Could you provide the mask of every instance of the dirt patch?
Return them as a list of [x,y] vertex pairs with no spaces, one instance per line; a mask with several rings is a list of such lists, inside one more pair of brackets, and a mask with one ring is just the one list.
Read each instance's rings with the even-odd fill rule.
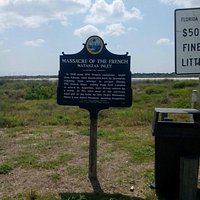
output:
[[[93,188],[87,174],[88,170],[88,155],[89,137],[87,136],[81,135],[73,131],[65,131],[62,129],[59,130],[53,127],[49,127],[36,134],[35,132],[26,134],[26,132],[15,134],[15,138],[5,130],[1,130],[1,163],[11,163],[15,168],[8,174],[0,174],[0,198],[7,196],[15,196],[18,194],[25,194],[33,191],[40,194],[53,193],[51,194],[59,195],[59,193],[93,193]],[[114,150],[112,144],[98,138],[98,177],[101,188],[105,193],[120,193],[126,195],[144,198],[147,191],[147,186],[144,174],[146,170],[151,170],[153,167],[152,163],[137,164],[129,161],[129,157],[128,153],[124,151]],[[15,159],[20,152],[31,153],[31,155],[36,155],[39,163],[50,161],[57,161],[56,166],[44,167],[41,165],[35,166],[30,163],[28,166],[19,165]],[[71,156],[68,160],[60,161],[58,162],[58,158],[66,154]],[[132,192],[130,190],[131,186],[134,188]],[[52,129],[49,134],[48,129]]]

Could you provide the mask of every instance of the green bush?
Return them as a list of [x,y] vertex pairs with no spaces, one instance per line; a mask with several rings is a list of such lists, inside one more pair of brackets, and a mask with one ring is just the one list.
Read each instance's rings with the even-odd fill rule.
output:
[[191,104],[187,99],[181,99],[177,100],[171,103],[171,107],[178,108],[190,108]]
[[137,147],[135,147],[133,156],[134,160],[140,160],[138,161],[145,160],[152,159],[152,158],[154,154],[154,146],[152,145],[146,145],[146,144],[142,146],[141,145]]
[[146,94],[150,95],[153,94],[158,94],[163,93],[163,88],[159,87],[151,86],[153,87],[149,87],[145,90]]
[[32,85],[32,87],[28,88],[25,98],[29,100],[36,100],[45,99],[49,99],[53,97],[55,93],[54,89],[50,85],[48,86],[49,85],[35,84],[37,85]]
[[0,80],[0,86],[4,86],[2,85],[6,84],[7,81],[5,80]]
[[7,164],[1,164],[0,167],[0,174],[7,174],[14,169],[9,165]]
[[49,124],[52,125],[65,125],[69,124],[69,120],[70,121],[69,117],[60,115],[56,115],[58,116],[54,116],[49,120]]
[[36,167],[38,163],[38,158],[37,156],[32,154],[33,153],[25,152],[20,152],[17,156],[13,158],[14,161],[16,166],[19,167],[19,166],[23,168],[28,168],[26,169]]
[[16,117],[17,116],[6,116],[8,117],[0,115],[0,128],[7,128],[5,127],[9,128],[13,127],[22,126],[24,125],[24,122]]
[[189,80],[185,81],[182,81],[174,82],[172,86],[172,88],[177,89],[179,89],[187,87],[197,87],[198,86],[198,82],[195,80]]

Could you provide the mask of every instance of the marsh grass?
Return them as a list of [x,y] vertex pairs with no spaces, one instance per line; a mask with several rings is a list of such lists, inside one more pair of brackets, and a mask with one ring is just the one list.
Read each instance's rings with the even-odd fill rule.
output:
[[[1,111],[0,116],[0,127],[14,127],[36,125],[63,125],[71,127],[82,127],[88,125],[88,112],[85,110],[77,107],[59,106],[56,103],[56,92],[57,82],[39,81],[7,81],[1,80],[0,89],[0,107]],[[151,83],[134,82],[133,89],[133,106],[130,108],[113,108],[102,110],[99,114],[99,120],[106,126],[112,125],[121,126],[146,125],[152,122],[152,110],[156,107],[166,107],[189,108],[191,105],[191,94],[193,89],[198,89],[198,81],[192,80],[186,81],[178,81],[172,82],[168,81],[164,82],[163,81],[150,84]],[[27,98],[27,95],[33,95],[33,98]],[[37,93],[37,97],[34,97],[35,93]]]

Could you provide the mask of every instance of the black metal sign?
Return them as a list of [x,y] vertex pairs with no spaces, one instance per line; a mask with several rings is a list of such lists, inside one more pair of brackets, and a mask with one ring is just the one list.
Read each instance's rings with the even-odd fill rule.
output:
[[130,67],[130,58],[127,54],[123,55],[117,55],[112,53],[107,50],[103,41],[100,37],[96,36],[92,36],[87,39],[86,44],[84,44],[84,48],[77,54],[66,54],[60,55],[60,63],[59,80],[57,94],[57,100],[58,104],[63,105],[68,105],[79,106],[85,108],[92,106],[104,108],[113,107],[127,107],[131,106],[132,102],[131,76]]
[[64,54],[60,56],[60,66],[58,87],[57,94],[57,102],[61,105],[68,105],[77,106],[86,109],[90,112],[90,134],[89,157],[89,169],[88,174],[90,179],[97,180],[97,119],[99,111],[110,107],[127,107],[131,106],[132,102],[131,76],[130,67],[130,58],[127,54],[123,55],[117,55],[110,52],[106,49],[103,40],[97,36],[92,36],[88,38],[84,47],[78,54]]

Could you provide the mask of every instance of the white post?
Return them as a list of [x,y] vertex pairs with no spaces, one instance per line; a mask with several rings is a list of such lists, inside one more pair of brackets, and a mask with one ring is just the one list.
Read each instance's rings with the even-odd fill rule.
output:
[[198,108],[197,107],[197,104],[198,94],[197,90],[193,90],[192,93],[192,106],[190,106],[194,109]]

